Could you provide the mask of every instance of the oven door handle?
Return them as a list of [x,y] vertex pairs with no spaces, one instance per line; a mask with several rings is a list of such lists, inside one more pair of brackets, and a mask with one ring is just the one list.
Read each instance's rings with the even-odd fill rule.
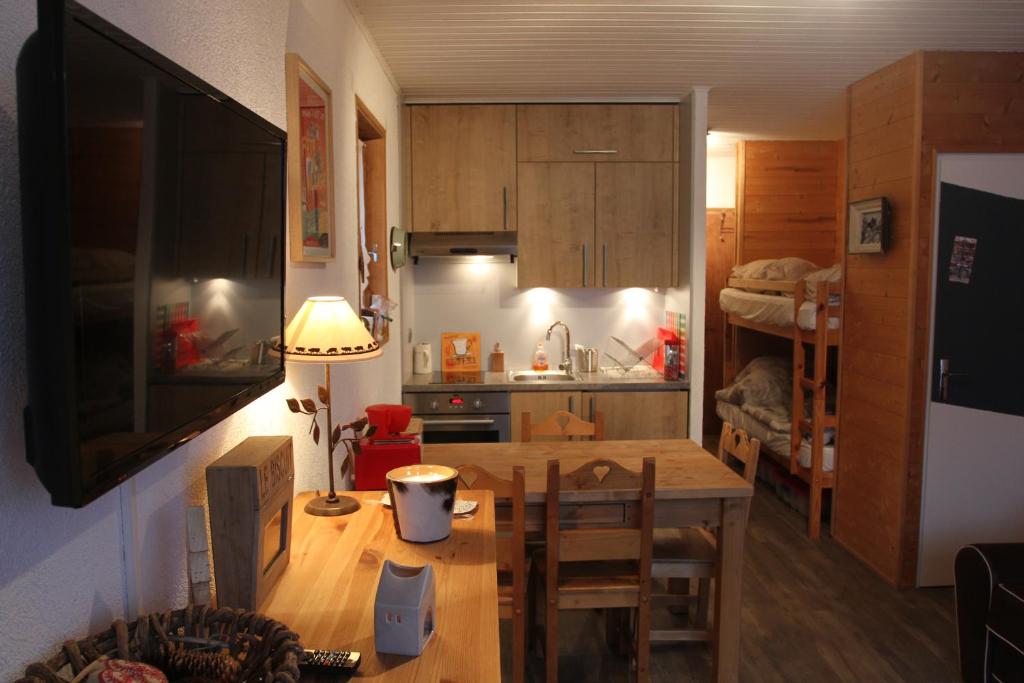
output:
[[491,425],[495,424],[495,419],[467,419],[445,420],[430,420],[424,419],[421,423],[425,426],[456,425]]

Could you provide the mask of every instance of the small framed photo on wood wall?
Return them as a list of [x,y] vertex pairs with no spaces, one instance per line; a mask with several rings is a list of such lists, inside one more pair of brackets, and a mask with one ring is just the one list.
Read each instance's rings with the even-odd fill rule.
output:
[[884,253],[888,248],[890,232],[890,213],[889,204],[886,198],[880,197],[850,203],[849,210],[848,254],[859,254]]
[[333,111],[330,87],[295,53],[287,53],[286,58],[286,90],[288,146],[288,217],[291,260],[299,262],[323,262],[333,260],[335,255],[334,234],[335,209],[333,191],[334,182],[332,121]]

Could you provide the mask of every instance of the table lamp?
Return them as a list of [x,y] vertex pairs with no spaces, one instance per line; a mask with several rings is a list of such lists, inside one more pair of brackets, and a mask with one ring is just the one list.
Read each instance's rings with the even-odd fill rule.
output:
[[331,365],[372,359],[381,355],[382,347],[370,334],[345,299],[339,296],[317,296],[308,298],[285,329],[283,348],[277,348],[283,354],[286,361],[297,363],[323,363],[325,368],[325,384],[318,387],[317,395],[322,405],[319,409],[313,399],[287,399],[290,411],[313,415],[312,434],[317,445],[320,438],[320,428],[317,422],[318,413],[322,410],[326,413],[329,478],[330,487],[327,495],[314,498],[305,507],[306,513],[321,516],[335,516],[352,513],[360,507],[358,501],[351,497],[338,495],[335,489],[333,455],[335,447],[341,442],[342,426],[332,424],[331,409]]

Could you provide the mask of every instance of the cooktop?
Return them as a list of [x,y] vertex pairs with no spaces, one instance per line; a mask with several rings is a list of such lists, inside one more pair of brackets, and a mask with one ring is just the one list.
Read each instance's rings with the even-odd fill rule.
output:
[[433,371],[429,384],[483,384],[485,375],[481,372],[445,372]]

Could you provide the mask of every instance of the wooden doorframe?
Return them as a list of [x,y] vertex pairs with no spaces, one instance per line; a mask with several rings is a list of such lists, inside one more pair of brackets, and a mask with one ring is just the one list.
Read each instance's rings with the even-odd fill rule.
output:
[[[364,102],[356,94],[355,98],[356,124],[356,149],[358,166],[359,142],[366,144],[363,159],[364,187],[366,192],[365,207],[368,249],[377,244],[378,260],[369,264],[369,283],[364,300],[359,302],[361,307],[368,306],[373,293],[388,297],[388,262],[390,257],[387,214],[387,133],[385,128]],[[386,343],[389,337],[389,326],[384,327],[382,343]],[[357,193],[357,203],[363,202],[363,198]],[[361,271],[357,257],[357,277]]]

